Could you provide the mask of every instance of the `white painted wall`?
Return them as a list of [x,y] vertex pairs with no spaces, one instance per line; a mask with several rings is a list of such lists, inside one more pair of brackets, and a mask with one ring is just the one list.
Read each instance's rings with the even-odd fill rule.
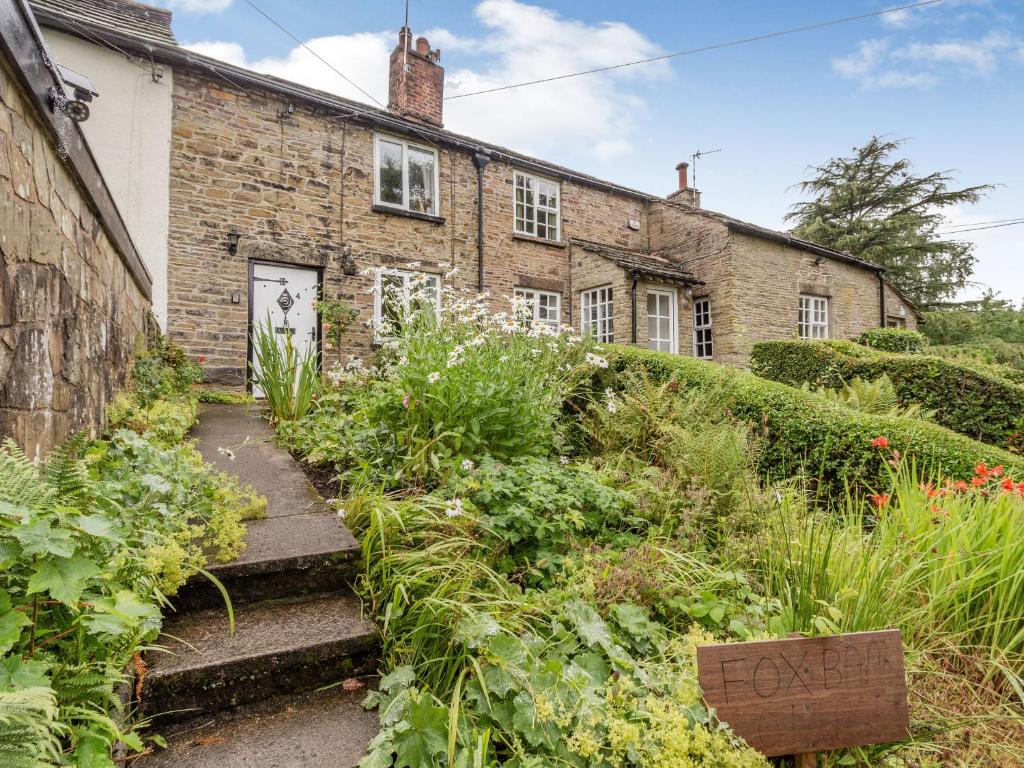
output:
[[163,77],[158,83],[153,81],[149,62],[122,54],[100,45],[50,29],[43,29],[44,36],[53,58],[59,63],[89,77],[99,94],[90,104],[91,115],[82,128],[128,230],[153,280],[153,311],[162,327],[166,328],[170,144],[171,140],[173,71],[162,65]]

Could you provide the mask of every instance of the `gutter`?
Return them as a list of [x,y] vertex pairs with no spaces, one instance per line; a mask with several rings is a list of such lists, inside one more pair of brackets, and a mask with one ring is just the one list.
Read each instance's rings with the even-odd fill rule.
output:
[[880,328],[887,328],[887,314],[885,285],[884,274],[884,270],[880,269],[876,272],[879,284],[880,321]]
[[876,272],[881,269],[879,265],[859,259],[849,254],[814,244],[814,243],[794,237],[785,233],[767,229],[736,220],[728,219],[717,219],[731,230],[755,237],[771,240],[788,246],[810,252],[823,257],[859,266]]
[[490,161],[490,155],[478,150],[473,156],[473,163],[477,171],[477,273],[478,293],[483,293],[484,289],[484,218],[483,195],[483,185],[484,169]]

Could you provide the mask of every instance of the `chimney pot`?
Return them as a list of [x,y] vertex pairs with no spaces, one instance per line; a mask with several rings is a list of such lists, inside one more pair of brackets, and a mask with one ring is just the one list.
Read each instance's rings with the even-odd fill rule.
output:
[[688,189],[688,162],[680,162],[676,167],[678,174],[678,190],[684,190]]
[[415,40],[415,48],[412,50],[412,33],[408,27],[401,27],[398,44],[391,54],[389,72],[389,95],[388,110],[401,117],[437,126],[442,127],[444,71],[439,63],[440,51],[431,51],[427,38],[421,36]]

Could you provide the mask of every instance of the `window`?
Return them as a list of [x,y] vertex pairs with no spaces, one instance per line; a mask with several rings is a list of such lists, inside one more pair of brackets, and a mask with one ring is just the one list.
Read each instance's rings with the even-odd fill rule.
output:
[[654,289],[648,289],[647,294],[648,340],[648,349],[664,352],[674,353],[678,352],[677,337],[676,306],[676,295],[674,290]]
[[430,215],[437,215],[437,159],[434,151],[388,137],[376,136],[375,141],[375,164],[376,172],[375,203],[382,205]]
[[828,338],[828,308],[829,300],[825,297],[801,295],[799,301],[799,312],[798,323],[799,337],[804,340]]
[[906,328],[906,319],[902,317],[888,316],[886,324],[888,328]]
[[557,183],[517,172],[514,175],[514,207],[515,213],[514,232],[552,240],[560,240],[559,221],[559,187]]
[[430,302],[436,310],[440,310],[440,281],[437,275],[392,269],[379,269],[376,274],[374,312],[375,339],[380,340],[388,338],[399,329],[406,314],[410,309],[414,300],[425,300]]
[[518,298],[525,300],[527,306],[531,311],[533,320],[542,322],[558,331],[560,324],[560,293],[516,287],[513,294]]
[[712,322],[709,298],[694,299],[693,309],[694,356],[701,359],[709,359],[713,358]]
[[584,334],[590,333],[598,342],[612,343],[614,339],[612,288],[608,286],[587,291],[581,293],[581,328]]

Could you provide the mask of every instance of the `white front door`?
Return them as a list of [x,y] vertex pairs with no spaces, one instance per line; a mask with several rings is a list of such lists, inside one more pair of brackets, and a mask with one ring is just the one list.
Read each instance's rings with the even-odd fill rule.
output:
[[[265,326],[269,314],[271,324],[282,349],[287,335],[291,336],[300,359],[318,343],[317,314],[314,303],[318,296],[318,270],[314,268],[253,262],[250,299],[252,327]],[[254,396],[262,397],[263,393],[254,382],[252,388]],[[254,358],[252,364],[257,365]]]

